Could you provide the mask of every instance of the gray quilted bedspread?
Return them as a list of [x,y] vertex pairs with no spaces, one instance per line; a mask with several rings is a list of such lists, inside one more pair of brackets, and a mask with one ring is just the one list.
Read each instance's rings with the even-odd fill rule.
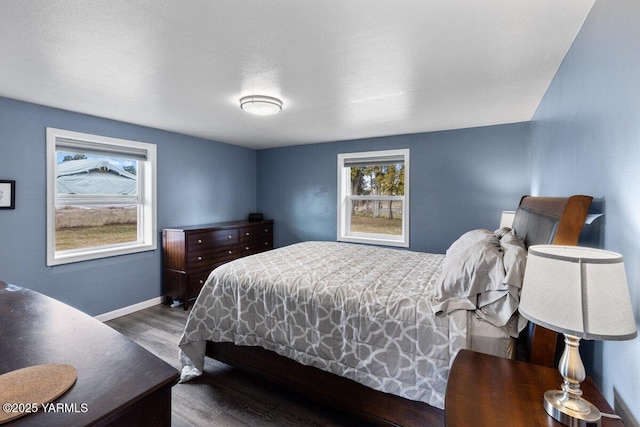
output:
[[232,342],[239,345],[260,346],[303,363],[349,378],[372,388],[442,408],[450,364],[457,351],[466,345],[466,317],[435,316],[430,303],[444,256],[439,255],[360,245],[331,242],[304,242],[227,263],[212,272],[193,307],[179,344],[183,366],[183,379],[196,368],[199,374],[203,368],[205,341]]

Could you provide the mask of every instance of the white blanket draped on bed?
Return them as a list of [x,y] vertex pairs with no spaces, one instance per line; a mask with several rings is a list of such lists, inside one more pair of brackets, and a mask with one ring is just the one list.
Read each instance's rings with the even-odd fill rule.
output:
[[450,316],[434,316],[430,300],[444,255],[430,254],[334,242],[305,242],[233,261],[213,271],[193,307],[180,343],[185,377],[194,367],[202,371],[206,340],[263,347],[298,361],[354,380],[375,389],[426,402],[442,409],[451,357],[466,344],[466,314],[459,317],[459,322],[450,322]]

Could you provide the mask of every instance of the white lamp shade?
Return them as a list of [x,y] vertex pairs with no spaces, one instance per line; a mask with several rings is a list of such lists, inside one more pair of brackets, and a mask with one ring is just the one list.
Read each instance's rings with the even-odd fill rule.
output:
[[571,246],[547,245],[530,246],[525,272],[519,310],[522,315],[533,322],[552,330],[584,339],[613,340],[633,339],[637,334],[622,255],[616,253],[597,249]]

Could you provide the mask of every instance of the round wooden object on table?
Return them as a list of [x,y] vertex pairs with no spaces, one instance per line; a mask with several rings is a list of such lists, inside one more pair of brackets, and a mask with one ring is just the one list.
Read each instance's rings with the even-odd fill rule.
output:
[[77,372],[74,367],[64,364],[43,364],[19,369],[0,375],[0,402],[3,406],[0,412],[0,424],[28,414],[37,412],[43,404],[54,401],[72,387],[77,378]]

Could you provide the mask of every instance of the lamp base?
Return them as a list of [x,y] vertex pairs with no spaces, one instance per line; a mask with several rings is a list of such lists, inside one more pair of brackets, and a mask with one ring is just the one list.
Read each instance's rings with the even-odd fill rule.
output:
[[552,418],[565,425],[572,427],[601,427],[601,415],[599,410],[592,404],[585,399],[579,398],[579,406],[578,410],[571,409],[564,405],[567,399],[566,393],[559,390],[551,390],[544,393],[544,406],[545,410]]

